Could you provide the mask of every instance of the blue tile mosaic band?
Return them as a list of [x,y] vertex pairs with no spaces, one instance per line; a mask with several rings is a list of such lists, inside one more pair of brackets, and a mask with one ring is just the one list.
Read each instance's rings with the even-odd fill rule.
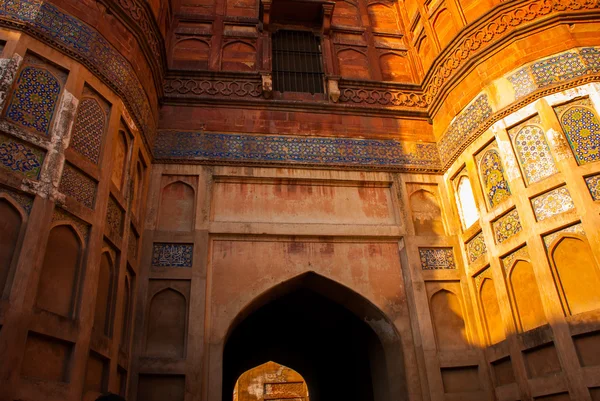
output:
[[375,166],[385,168],[417,168],[435,170],[441,168],[436,144],[432,143],[407,143],[391,140],[301,137],[282,136],[245,135],[173,131],[161,131],[157,137],[154,152],[156,159],[177,160],[217,161],[276,163],[290,163],[314,165],[353,166]]

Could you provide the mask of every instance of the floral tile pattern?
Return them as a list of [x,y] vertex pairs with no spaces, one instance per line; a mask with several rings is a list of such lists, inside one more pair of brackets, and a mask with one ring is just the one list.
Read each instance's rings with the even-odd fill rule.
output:
[[153,247],[152,266],[157,267],[170,267],[191,268],[192,266],[193,252],[193,244],[155,243]]
[[541,221],[558,214],[564,213],[575,208],[572,198],[566,186],[563,186],[550,191],[536,197],[531,200],[531,201],[537,221]]
[[527,246],[524,246],[513,252],[507,256],[502,259],[502,263],[504,268],[507,273],[509,273],[514,264],[518,260],[525,260],[529,262],[530,258]]
[[484,238],[483,233],[479,232],[476,236],[471,239],[466,245],[466,249],[469,262],[470,264],[478,260],[482,256],[487,253],[487,249]]
[[585,237],[585,232],[581,223],[576,224],[560,230],[545,236],[543,238],[546,248],[549,249],[553,242],[563,234],[568,233],[572,233],[581,235]]
[[30,145],[24,142],[0,133],[0,167],[12,172],[20,173],[26,177],[31,179],[38,180],[45,156],[45,152]]
[[522,231],[522,228],[518,213],[516,209],[512,210],[492,223],[494,233],[496,242],[500,244],[515,235]]
[[494,142],[476,156],[479,168],[479,173],[483,188],[491,208],[495,207],[510,197],[511,193],[509,186],[504,174],[504,169],[496,142]]
[[585,178],[585,181],[591,195],[594,201],[600,201],[600,174],[596,175]]
[[454,260],[454,256],[452,248],[420,248],[419,251],[422,269],[425,270],[456,269],[456,265]]
[[600,161],[600,121],[591,101],[588,97],[555,108],[562,127],[579,165]]

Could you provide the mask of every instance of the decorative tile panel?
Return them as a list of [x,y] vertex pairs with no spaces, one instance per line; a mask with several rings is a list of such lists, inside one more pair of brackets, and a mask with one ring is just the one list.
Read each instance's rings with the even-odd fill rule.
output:
[[504,174],[504,169],[496,142],[494,142],[478,154],[476,158],[479,168],[479,173],[484,192],[488,200],[489,205],[493,208],[509,198],[511,194],[509,186]]
[[517,210],[513,208],[513,210],[509,212],[492,223],[493,229],[495,235],[495,239],[497,243],[501,243],[522,231],[522,228]]
[[544,242],[547,249],[551,246],[553,242],[563,234],[568,233],[572,233],[581,235],[585,237],[585,232],[581,223],[580,223],[570,226],[558,231],[550,234],[543,237]]
[[507,78],[512,84],[515,91],[515,98],[518,99],[525,96],[530,93],[536,90],[537,86],[534,81],[533,77],[528,68],[524,68],[507,77]]
[[508,131],[511,138],[520,167],[527,185],[538,182],[558,172],[543,131],[539,124],[540,120],[538,115],[523,124]]
[[36,35],[56,43],[61,49],[81,62],[93,71],[97,71],[106,84],[122,96],[124,101],[131,109],[140,129],[144,131],[150,144],[152,144],[156,130],[156,120],[150,107],[148,98],[138,78],[134,69],[126,58],[119,53],[100,33],[91,27],[46,1],[34,0],[20,0],[18,1],[6,1],[0,2],[0,18],[14,24],[20,25],[25,24],[29,30],[35,30]]
[[56,108],[61,90],[61,86],[58,79],[47,69],[30,66],[26,66],[21,72],[17,80],[12,96],[11,100],[7,108],[6,118],[26,128],[31,129],[43,135],[48,135],[50,130],[51,124]]
[[70,147],[95,164],[99,162],[102,140],[105,132],[107,119],[107,114],[101,106],[98,100],[92,97],[87,97],[80,102],[76,116],[71,140]]
[[592,176],[585,178],[585,180],[586,184],[594,201],[600,201],[600,174]]
[[64,194],[72,197],[88,208],[93,209],[95,201],[97,184],[94,180],[68,163],[66,163],[63,172],[59,187],[59,191]]
[[19,173],[30,179],[38,180],[45,156],[45,152],[32,146],[27,143],[0,133],[0,159],[1,167],[9,171]]
[[267,135],[240,135],[194,132],[161,131],[157,138],[154,154],[157,159],[163,159],[215,161],[292,163],[320,165],[357,166],[378,166],[396,168],[416,167],[426,169],[436,169],[440,167],[439,156],[436,145],[432,143],[409,143],[390,140],[376,140],[341,138],[325,138]]
[[90,229],[90,224],[75,216],[61,208],[55,207],[52,218],[52,222],[67,222],[73,224],[77,230],[83,237],[87,243],[88,238]]
[[191,268],[192,266],[193,250],[193,244],[183,244],[155,243],[153,249],[152,266],[157,267],[174,267]]
[[115,235],[120,238],[122,237],[123,228],[124,212],[118,204],[116,200],[110,195],[108,203],[106,220],[108,229],[110,233]]
[[536,83],[540,87],[544,87],[559,82],[575,78],[587,73],[587,68],[577,51],[568,51],[555,56],[552,56],[536,62],[531,65],[531,70]]
[[456,269],[454,258],[453,249],[451,248],[420,248],[419,251],[422,269],[427,270]]
[[28,215],[30,214],[33,207],[34,197],[28,194],[22,193],[12,189],[13,188],[0,187],[0,194],[5,194],[7,195],[19,204]]
[[448,129],[443,135],[439,143],[439,151],[443,162],[449,159],[468,139],[493,113],[487,94],[481,93],[477,98],[455,117]]
[[525,246],[513,252],[507,256],[502,258],[502,262],[504,269],[508,274],[512,268],[514,264],[517,260],[522,260],[529,261],[530,259],[527,246]]
[[590,99],[584,98],[555,108],[562,127],[579,165],[600,161],[600,123],[598,116]]
[[563,186],[550,191],[536,197],[531,200],[531,201],[537,221],[541,221],[558,214],[564,213],[575,208],[572,198],[566,186]]
[[470,264],[476,261],[482,256],[487,253],[487,249],[482,231],[466,243],[466,249],[469,262]]

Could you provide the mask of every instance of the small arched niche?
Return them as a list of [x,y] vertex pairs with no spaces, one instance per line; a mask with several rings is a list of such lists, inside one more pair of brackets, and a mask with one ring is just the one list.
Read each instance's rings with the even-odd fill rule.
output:
[[462,175],[458,180],[458,183],[456,189],[456,193],[458,208],[463,226],[466,229],[470,227],[479,220],[479,213],[473,192],[470,180],[466,175]]
[[157,357],[178,358],[183,358],[185,354],[185,342],[187,319],[187,301],[184,295],[175,289],[167,288],[160,291],[151,298],[149,310],[145,352],[147,356]]
[[445,231],[442,219],[441,209],[434,194],[424,189],[421,189],[414,192],[410,195],[410,203],[415,231],[415,235],[429,235],[433,236],[437,235],[441,236],[445,235]]
[[302,375],[294,370],[285,366],[272,361],[259,365],[243,373],[238,379],[235,385],[233,395],[233,401],[247,401],[284,400],[296,400],[309,401],[309,396],[308,387]]
[[162,191],[158,222],[158,227],[161,230],[176,231],[191,231],[193,226],[194,220],[195,191],[191,186],[181,181],[176,181],[165,186]]
[[450,291],[443,289],[434,294],[430,300],[430,306],[433,324],[436,337],[436,343],[439,350],[447,350],[466,349],[470,347],[468,341],[467,334],[460,301],[457,295]]
[[24,214],[22,214],[15,202],[4,197],[0,197],[0,299],[6,287],[9,287],[11,274],[15,263],[16,255],[18,255],[17,249],[21,235]]

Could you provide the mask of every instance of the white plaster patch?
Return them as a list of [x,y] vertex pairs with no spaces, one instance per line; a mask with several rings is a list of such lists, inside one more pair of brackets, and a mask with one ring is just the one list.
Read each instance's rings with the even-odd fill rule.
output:
[[0,109],[3,108],[7,96],[16,76],[18,70],[23,60],[23,59],[19,54],[15,53],[12,58],[8,59],[0,59]]
[[517,124],[537,114],[536,104],[540,101],[536,101],[522,108],[501,120],[504,122],[504,127],[509,127]]
[[500,139],[497,139],[498,146],[503,158],[506,171],[509,181],[514,180],[520,177],[520,173],[517,161],[512,151],[512,147],[509,141]]
[[546,136],[548,140],[550,148],[553,150],[556,160],[559,161],[565,160],[566,158],[570,157],[571,153],[568,144],[564,138],[562,133],[555,130],[556,129],[551,128],[546,132]]
[[552,106],[570,101],[571,100],[578,97],[587,96],[596,93],[592,84],[584,85],[569,89],[561,92],[546,96],[544,99]]

